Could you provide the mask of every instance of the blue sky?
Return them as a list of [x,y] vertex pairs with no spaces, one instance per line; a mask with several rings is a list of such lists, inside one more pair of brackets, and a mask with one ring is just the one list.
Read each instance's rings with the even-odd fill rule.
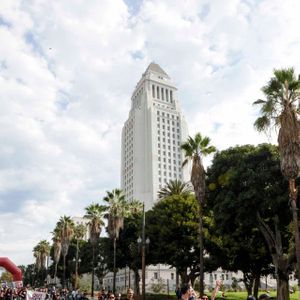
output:
[[121,128],[130,110],[130,99],[133,89],[150,62],[155,61],[169,74],[178,87],[179,100],[192,135],[198,131],[210,137],[219,150],[239,144],[275,141],[272,137],[255,132],[253,125],[257,112],[251,102],[262,96],[260,89],[270,77],[274,68],[293,66],[300,73],[300,59],[299,20],[300,2],[296,0],[286,0],[283,6],[280,0],[247,1],[233,0],[149,0],[141,1],[103,0],[88,2],[83,0],[65,1],[2,0],[0,4],[0,140],[0,256],[10,256],[18,265],[33,262],[32,249],[39,240],[46,238],[50,241],[53,228],[60,215],[82,216],[89,203],[101,201],[106,191],[119,186]]

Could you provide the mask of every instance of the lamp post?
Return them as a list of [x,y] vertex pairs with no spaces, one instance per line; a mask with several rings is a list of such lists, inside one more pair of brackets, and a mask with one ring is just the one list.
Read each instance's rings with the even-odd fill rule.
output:
[[145,251],[146,246],[148,247],[150,243],[150,239],[149,238],[145,239],[145,211],[144,202],[143,205],[143,213],[142,232],[142,237],[139,237],[137,240],[138,245],[141,250],[142,264],[142,299],[145,300],[145,272],[146,268],[145,263]]
[[73,258],[73,262],[75,262],[75,289],[77,289],[78,283],[77,285],[78,279],[78,264],[82,263],[81,262],[81,260],[79,257],[79,260],[77,255],[76,258]]

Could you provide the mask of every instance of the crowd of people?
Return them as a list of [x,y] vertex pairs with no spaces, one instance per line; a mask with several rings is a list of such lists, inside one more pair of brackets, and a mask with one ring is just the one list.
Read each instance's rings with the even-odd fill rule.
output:
[[122,298],[120,293],[117,293],[115,294],[111,291],[106,292],[105,289],[103,289],[99,292],[98,299],[99,300],[134,300],[134,294],[133,290],[129,288],[127,291],[127,298]]
[[[209,298],[207,294],[204,294],[201,296],[196,292],[190,284],[186,284],[181,287],[182,288],[177,288],[175,292],[178,300],[208,300]],[[216,285],[211,295],[211,300],[215,300],[215,299],[220,287],[221,287],[222,283],[221,281],[216,281]]]
[[[75,289],[71,290],[65,289],[59,289],[54,286],[46,288],[32,288],[29,286],[22,288],[16,289],[18,288],[12,288],[5,284],[2,284],[0,291],[0,300],[25,300],[25,299],[29,300],[28,294],[35,292],[43,293],[44,295],[43,299],[48,300],[89,300],[88,294],[79,290],[81,289]],[[98,295],[98,300],[134,300],[134,293],[132,289],[128,289],[127,292],[126,298],[122,298],[120,293],[115,294],[111,291],[107,291],[103,288]]]
[[[175,291],[178,300],[209,300],[208,294],[204,294],[201,296],[197,294],[190,284],[186,284],[179,288]],[[216,281],[216,286],[213,292],[212,292],[210,300],[215,300],[220,287],[221,287],[222,283],[221,281]],[[259,300],[275,300],[275,298],[271,297],[267,294],[261,294],[258,299]],[[253,296],[251,295],[247,297],[247,300],[255,300],[257,299]],[[224,300],[225,296],[224,293],[222,293],[222,297]]]

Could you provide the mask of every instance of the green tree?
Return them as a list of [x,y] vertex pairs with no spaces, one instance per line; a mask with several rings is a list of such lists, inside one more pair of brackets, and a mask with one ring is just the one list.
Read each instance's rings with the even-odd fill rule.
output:
[[50,245],[48,241],[44,240],[42,240],[35,246],[33,250],[34,256],[36,260],[36,265],[37,273],[40,273],[41,275],[41,282],[43,283],[44,280],[46,276],[45,269],[46,271],[46,265],[47,259],[50,254]]
[[58,227],[56,227],[52,233],[53,234],[52,238],[53,244],[53,259],[55,264],[55,268],[54,273],[55,282],[56,284],[57,272],[58,265],[61,255],[61,251],[62,247],[61,242],[61,238],[60,231]]
[[150,255],[147,263],[151,263],[155,264],[160,263],[167,264],[177,269],[183,282],[194,281],[197,274],[199,274],[199,267],[197,251],[198,247],[198,217],[199,205],[193,194],[188,197],[177,195],[173,195],[162,200],[156,203],[152,210],[148,211],[146,215],[147,233],[151,241],[150,248]]
[[62,216],[57,223],[54,231],[57,232],[60,238],[61,244],[61,251],[63,258],[63,286],[65,289],[66,281],[66,257],[68,253],[70,243],[73,237],[74,233],[74,229],[75,225],[71,217],[67,216]]
[[170,196],[177,195],[183,196],[185,197],[189,196],[191,192],[191,188],[189,184],[187,183],[181,182],[180,180],[174,179],[176,180],[171,180],[163,187],[158,191],[158,199],[162,200]]
[[109,235],[113,241],[114,253],[114,267],[113,274],[114,272],[113,281],[113,291],[115,294],[116,272],[116,244],[119,237],[120,230],[124,228],[124,218],[128,217],[133,211],[137,211],[142,205],[137,201],[130,202],[126,201],[124,193],[119,189],[115,189],[111,191],[107,191],[107,196],[103,200],[108,203],[108,215],[107,213],[108,221],[108,231]]
[[[124,228],[120,232],[118,243],[118,248],[116,254],[116,263],[118,268],[125,268],[130,267],[126,270],[129,272],[133,271],[135,276],[135,283],[134,285],[136,289],[135,292],[138,296],[140,294],[139,287],[140,278],[139,271],[141,268],[141,260],[140,253],[138,249],[137,240],[141,234],[142,226],[142,215],[140,210],[135,211],[129,216],[125,218],[124,223]],[[113,261],[113,258],[109,258],[112,249],[109,248],[105,250],[108,251],[107,260],[108,262]],[[126,284],[126,287],[133,287],[130,275],[129,280]],[[109,263],[109,267],[113,268],[113,264],[111,267]]]
[[204,167],[202,161],[202,157],[210,154],[216,151],[215,147],[210,145],[210,139],[207,137],[202,137],[200,133],[196,133],[195,138],[188,137],[187,141],[183,143],[181,147],[185,154],[185,159],[183,162],[183,166],[187,164],[190,160],[192,163],[191,180],[194,190],[196,198],[199,204],[199,244],[200,266],[200,276],[199,280],[200,290],[200,295],[202,296],[204,292],[204,259],[203,254],[204,250],[203,243],[203,208],[205,204],[205,172]]
[[76,247],[75,270],[75,288],[77,288],[78,273],[78,269],[79,251],[79,243],[84,237],[86,233],[87,229],[85,225],[83,224],[79,224],[75,226],[74,231],[74,237],[76,241]]
[[86,207],[86,212],[85,216],[89,221],[89,226],[90,240],[92,247],[92,283],[91,290],[92,298],[94,295],[94,287],[95,265],[95,249],[99,242],[99,238],[101,233],[102,228],[104,225],[103,219],[106,208],[105,206],[97,204],[91,204],[90,206]]
[[4,282],[11,283],[13,280],[12,274],[9,272],[6,271],[2,272],[2,273],[0,277],[0,282]]
[[[263,242],[259,239],[264,238],[271,256],[277,278],[277,300],[289,299],[288,280],[294,257],[294,253],[291,249],[289,228],[290,220],[290,212],[286,205],[286,199],[287,195],[285,187],[286,182],[280,172],[280,164],[278,151],[275,146],[263,144],[256,147],[248,145],[226,149],[216,154],[208,171],[209,190],[208,195],[208,206],[212,209],[214,218],[219,234],[223,237],[224,249],[228,248],[231,255],[232,264],[245,271],[259,276],[266,264],[266,251],[263,246]],[[248,265],[243,265],[246,261]]]
[[298,218],[298,213],[297,200],[298,190],[295,181],[300,175],[300,123],[299,119],[300,113],[300,81],[297,77],[293,68],[286,69],[274,69],[274,75],[262,89],[267,100],[260,99],[254,102],[255,105],[261,105],[261,116],[255,122],[255,126],[257,130],[262,131],[274,127],[279,128],[278,137],[278,141],[282,173],[289,182],[289,190],[293,215],[294,229],[294,234],[296,249],[296,254],[298,266],[297,268],[298,274],[298,285],[300,285],[300,242]]

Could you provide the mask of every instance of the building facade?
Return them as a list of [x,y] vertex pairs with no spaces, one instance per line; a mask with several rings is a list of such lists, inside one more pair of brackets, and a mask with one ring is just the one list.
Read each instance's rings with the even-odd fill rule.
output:
[[187,168],[182,169],[181,167],[183,156],[180,146],[187,138],[188,133],[186,123],[180,109],[179,105],[177,89],[167,73],[157,64],[151,63],[146,70],[137,84],[131,98],[131,107],[128,118],[123,127],[122,132],[121,169],[121,187],[125,194],[127,200],[137,199],[145,203],[146,210],[151,209],[157,198],[157,193],[159,189],[171,180],[178,179],[185,182],[189,180],[189,176]]

